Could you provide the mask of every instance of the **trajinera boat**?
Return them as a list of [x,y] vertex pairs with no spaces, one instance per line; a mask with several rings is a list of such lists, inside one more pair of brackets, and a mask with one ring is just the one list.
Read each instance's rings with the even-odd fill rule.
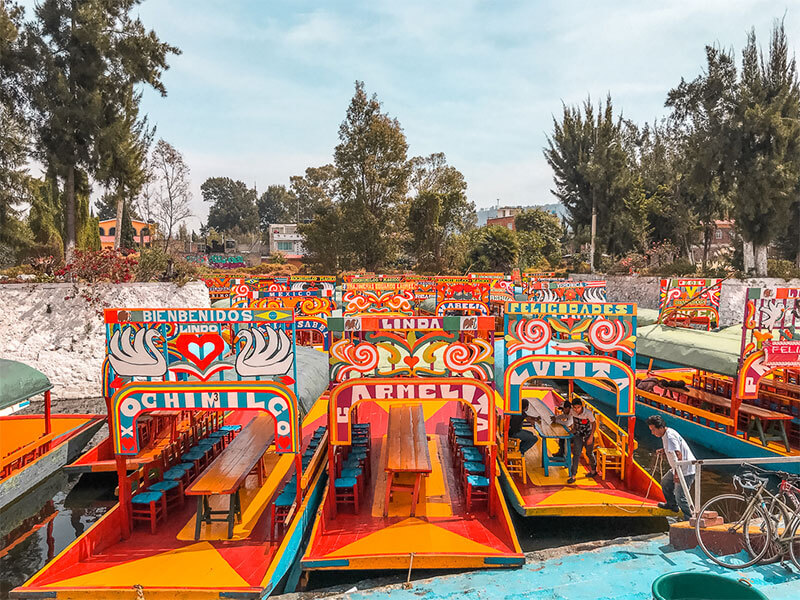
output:
[[[282,309],[186,309],[106,309],[107,353],[103,384],[109,400],[113,459],[118,479],[119,503],[22,586],[12,591],[13,597],[112,597],[129,598],[221,597],[260,598],[270,594],[287,577],[299,577],[297,558],[302,541],[313,519],[325,481],[325,453],[327,449],[326,406],[318,394],[327,387],[327,371],[316,367],[327,362],[324,354],[313,348],[296,348],[294,311]],[[311,405],[302,420],[299,397],[305,396]],[[312,372],[325,374],[310,382]],[[298,371],[306,372],[299,383]]]
[[[637,371],[636,416],[642,420],[656,413],[690,441],[717,453],[734,458],[794,456],[800,454],[800,338],[796,332],[800,317],[795,308],[800,289],[792,288],[765,289],[749,287],[746,298],[743,325],[714,331],[694,329],[690,323],[707,329],[707,321],[715,317],[718,298],[705,302],[696,300],[679,308],[680,317],[671,319],[682,327],[654,324],[639,331],[639,366]],[[600,401],[609,404],[614,401],[610,386],[595,380],[586,380],[578,384],[588,393]],[[797,463],[775,464],[770,467],[796,472],[800,469]],[[709,282],[695,281],[697,289],[710,289]]]
[[[89,441],[102,426],[104,419],[102,415],[84,414],[53,414],[51,392],[53,386],[45,374],[23,363],[0,358],[0,510],[12,503],[79,455]],[[41,395],[44,399],[44,414],[14,414],[30,406],[30,398]]]
[[496,475],[496,415],[492,408],[494,393],[493,349],[494,319],[489,316],[411,316],[386,310],[392,305],[406,311],[407,290],[395,289],[373,294],[377,312],[371,315],[366,296],[345,291],[344,298],[352,300],[345,317],[328,319],[329,327],[336,338],[330,351],[328,484],[301,565],[306,570],[452,569],[520,566],[524,561]]
[[[634,406],[636,346],[636,306],[630,303],[508,302],[505,308],[505,334],[495,352],[498,381],[502,376],[501,396],[497,396],[496,409],[500,416],[501,478],[511,503],[520,514],[527,516],[642,517],[673,514],[658,508],[657,503],[664,501],[660,486],[633,457],[636,448]],[[594,456],[597,462],[598,476],[589,478],[586,459],[578,455],[574,483],[568,482],[572,460],[572,417],[561,412],[565,402],[577,398],[573,385],[588,379],[606,382],[612,409],[611,416],[597,409],[592,398],[584,398],[583,409],[592,415],[598,426],[594,434]],[[511,416],[523,414],[523,403],[528,405],[526,416],[533,421],[538,443],[524,454],[520,450],[520,441],[509,435]],[[604,287],[595,284],[587,287],[566,287],[538,290],[549,294],[554,290],[578,290],[582,297],[603,293]],[[567,382],[565,387],[554,387],[556,382]]]

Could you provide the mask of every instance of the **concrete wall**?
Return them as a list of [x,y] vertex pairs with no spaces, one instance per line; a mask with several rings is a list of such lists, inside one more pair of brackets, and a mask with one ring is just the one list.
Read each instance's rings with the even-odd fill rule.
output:
[[[605,280],[607,284],[607,296],[609,302],[629,302],[636,303],[643,308],[658,309],[660,277],[652,277],[588,275],[573,274],[569,278],[577,280]],[[725,327],[742,322],[747,287],[777,288],[782,287],[800,287],[800,279],[787,280],[772,278],[760,278],[762,279],[728,280],[722,283],[720,302],[720,326]]]
[[[182,287],[165,283],[103,284],[92,285],[54,284],[9,284],[0,286],[0,357],[23,362],[45,373],[54,385],[53,397],[55,410],[62,412],[59,400],[69,399],[96,398],[100,396],[101,367],[105,352],[105,333],[102,315],[102,308],[127,308],[210,307],[207,287],[201,282],[192,282]],[[63,402],[63,408],[78,410],[86,405],[80,402]]]

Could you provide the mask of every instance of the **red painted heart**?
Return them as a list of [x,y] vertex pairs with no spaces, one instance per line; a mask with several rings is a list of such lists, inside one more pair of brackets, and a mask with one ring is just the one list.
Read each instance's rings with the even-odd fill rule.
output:
[[278,378],[280,382],[287,386],[295,383],[295,381],[292,377],[288,376],[283,376],[279,378]]
[[175,343],[176,347],[183,357],[193,363],[202,371],[224,351],[224,342],[218,334],[214,333],[207,333],[205,334],[181,334],[177,339]]
[[403,360],[413,371],[414,366],[418,363],[420,359],[417,357],[412,357],[408,356],[410,357],[404,357]]

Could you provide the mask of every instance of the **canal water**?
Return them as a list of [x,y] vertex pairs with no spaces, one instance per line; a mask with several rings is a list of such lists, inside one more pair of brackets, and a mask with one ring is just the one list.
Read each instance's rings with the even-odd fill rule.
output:
[[[111,474],[69,475],[59,472],[0,513],[0,600],[6,599],[10,590],[26,581],[98,519],[114,504],[115,475]],[[637,519],[613,518],[522,518],[512,512],[521,547],[525,552],[585,542],[667,531],[669,522],[663,518]],[[366,579],[374,578],[377,574],[352,572],[340,573],[314,572],[309,582],[310,589],[338,585],[357,585]],[[660,447],[660,441],[653,437],[644,423],[637,422],[636,436],[639,446],[636,452],[636,460],[650,471],[654,467],[656,448]],[[729,489],[730,471],[705,469],[702,490],[705,499]],[[694,448],[699,459],[717,457],[702,448]],[[412,578],[416,579],[432,574],[428,572],[415,572]]]

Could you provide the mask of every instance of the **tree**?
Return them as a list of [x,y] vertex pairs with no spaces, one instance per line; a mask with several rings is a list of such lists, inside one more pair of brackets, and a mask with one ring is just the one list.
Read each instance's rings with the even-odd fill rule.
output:
[[290,177],[291,196],[286,198],[283,206],[290,222],[300,223],[313,218],[317,208],[334,200],[336,192],[336,168],[329,164],[319,167],[308,167],[303,176],[294,176]]
[[0,244],[7,246],[13,250],[17,250],[23,245],[24,233],[24,222],[21,218],[20,204],[30,200],[30,190],[29,177],[26,169],[28,142],[28,136],[23,123],[7,108],[0,104]]
[[369,270],[376,270],[388,261],[397,244],[396,235],[399,223],[397,217],[398,208],[404,201],[408,185],[407,145],[404,133],[398,121],[381,112],[381,104],[374,94],[370,99],[366,94],[363,82],[357,81],[354,95],[339,129],[339,143],[334,150],[334,159],[337,175],[337,193],[340,198],[344,229],[344,240],[348,250],[356,257],[359,265]]
[[33,236],[33,240],[43,254],[50,254],[57,257],[61,257],[64,249],[62,235],[62,207],[56,177],[52,172],[48,172],[43,180],[31,180],[31,205],[28,217],[28,224]]
[[315,273],[337,273],[343,270],[350,270],[355,266],[354,257],[350,254],[344,239],[344,216],[338,203],[330,202],[317,207],[313,220],[309,223],[299,223],[298,230],[304,239],[303,244],[306,251],[304,261]]
[[159,78],[167,66],[167,55],[180,52],[177,48],[161,42],[153,31],[147,31],[140,20],[131,16],[131,12],[142,0],[43,0],[35,8],[36,20],[28,25],[31,62],[29,97],[35,113],[38,159],[54,168],[59,177],[64,180],[65,240],[68,260],[77,241],[76,212],[76,171],[80,168],[93,173],[98,163],[98,140],[107,122],[106,108],[119,100],[119,90],[146,83],[163,95],[167,93]]
[[790,221],[791,211],[800,182],[800,90],[794,57],[789,57],[789,48],[782,20],[774,24],[767,58],[759,51],[754,30],[750,32],[743,53],[741,77],[736,89],[736,101],[731,124],[732,172],[735,184],[732,195],[738,229],[745,241],[752,244],[755,257],[756,276],[767,276],[767,246],[784,233]]
[[139,118],[139,106],[141,95],[134,92],[133,85],[128,86],[120,92],[120,97],[117,102],[108,103],[105,109],[105,123],[97,141],[99,162],[95,178],[108,189],[113,189],[116,224],[114,248],[120,249],[123,233],[126,229],[123,223],[124,212],[128,211],[128,220],[130,221],[131,203],[138,194],[147,179],[147,158],[155,130],[149,127],[146,117]]
[[[648,216],[647,220],[650,225],[652,239],[657,241],[672,240],[693,265],[694,257],[691,247],[699,230],[698,217],[693,210],[681,178],[682,174],[680,170],[683,158],[678,137],[666,123],[651,125],[647,124],[640,130],[636,129],[637,162],[636,171],[642,192],[647,199]],[[634,124],[629,124],[630,128],[635,128]]]
[[153,151],[151,160],[156,191],[153,200],[153,214],[164,236],[164,251],[168,251],[173,229],[191,215],[190,203],[191,199],[190,182],[189,176],[190,172],[180,152],[163,139],[159,139]]
[[135,245],[135,230],[133,226],[130,208],[130,203],[126,201],[127,202],[123,202],[123,210],[120,220],[119,218],[120,230],[116,237],[119,241],[118,249],[134,249]]
[[211,204],[208,219],[207,226],[224,233],[233,232],[251,233],[257,230],[259,225],[259,217],[256,205],[256,191],[247,187],[245,183],[225,177],[214,177],[206,180],[201,187],[201,191],[204,201]]
[[447,251],[453,237],[475,227],[476,219],[474,204],[468,201],[466,194],[467,185],[462,174],[454,167],[448,165],[444,153],[436,153],[426,157],[414,157],[409,161],[411,190],[417,194],[409,200],[406,229],[410,232],[409,249],[421,269],[436,272],[451,270],[456,266],[452,263],[457,257]]
[[689,83],[682,78],[680,84],[668,93],[666,106],[671,108],[670,124],[675,133],[678,146],[678,187],[680,196],[689,205],[701,224],[703,239],[702,269],[707,267],[712,234],[714,230],[714,221],[724,215],[728,205],[727,196],[730,190],[730,178],[726,176],[726,165],[729,160],[729,123],[734,107],[734,93],[736,82],[736,69],[732,56],[721,48],[706,46],[706,71]]
[[481,228],[473,246],[467,256],[467,271],[509,271],[516,266],[519,254],[519,244],[515,232],[500,225]]
[[611,99],[608,95],[605,105],[599,104],[596,116],[594,107],[588,98],[581,107],[563,106],[563,113],[560,121],[553,119],[554,131],[548,138],[544,154],[554,173],[555,189],[551,191],[567,209],[570,225],[576,233],[591,230],[590,265],[594,271],[594,255],[602,248],[613,254],[622,253],[630,249],[632,236],[627,229],[631,222],[623,217],[638,190],[636,180],[631,169],[631,159],[624,135],[623,116],[615,117]]
[[30,137],[21,108],[21,74],[19,62],[21,47],[19,32],[22,26],[23,11],[18,5],[0,0],[0,244],[7,246],[10,252],[16,251],[23,245],[26,232],[20,209],[22,203],[30,200],[29,178],[26,167]]
[[[517,214],[514,220],[522,251],[527,248],[528,260],[532,262],[536,255],[534,249],[538,249],[538,253],[552,265],[556,266],[560,263],[562,255],[561,240],[564,234],[560,221],[557,216],[545,210],[538,208],[529,208]],[[535,264],[527,264],[522,267],[533,267]]]
[[257,199],[257,207],[261,231],[267,232],[270,224],[279,223],[286,223],[289,219],[289,208],[296,202],[293,194],[282,185],[270,185],[264,193]]

